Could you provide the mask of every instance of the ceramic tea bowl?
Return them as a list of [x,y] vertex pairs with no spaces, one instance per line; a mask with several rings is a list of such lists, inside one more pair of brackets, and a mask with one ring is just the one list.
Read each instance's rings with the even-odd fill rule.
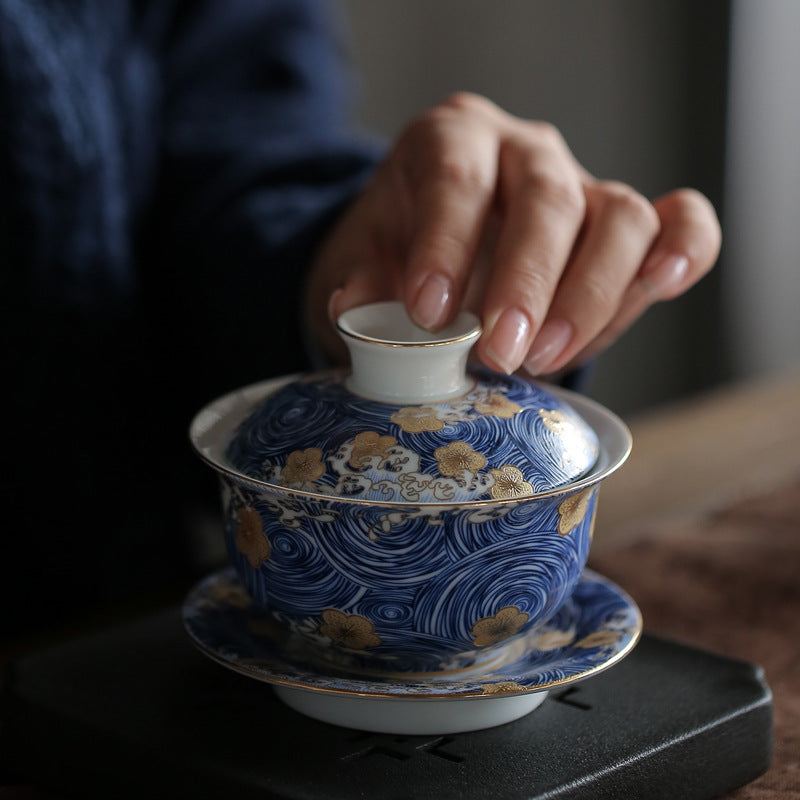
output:
[[195,449],[220,474],[227,549],[244,587],[264,610],[266,624],[281,626],[288,640],[316,644],[320,660],[336,668],[407,673],[443,673],[498,664],[515,655],[515,643],[558,611],[571,594],[587,561],[600,482],[624,462],[631,447],[629,430],[613,413],[579,395],[514,377],[467,369],[467,355],[481,331],[476,317],[465,313],[436,336],[413,326],[399,303],[382,303],[351,310],[339,320],[339,329],[351,352],[352,370],[281,378],[241,389],[210,404],[196,416],[189,431]]

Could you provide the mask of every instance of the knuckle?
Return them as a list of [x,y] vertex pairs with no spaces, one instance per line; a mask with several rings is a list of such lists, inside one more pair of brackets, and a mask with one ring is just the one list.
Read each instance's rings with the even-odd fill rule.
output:
[[539,120],[534,120],[527,123],[528,127],[536,136],[540,140],[552,147],[566,150],[566,143],[559,129],[553,124],[547,121]]
[[443,102],[441,106],[462,111],[484,111],[492,105],[487,99],[475,93],[463,91],[451,93]]
[[578,308],[584,308],[588,310],[605,310],[610,311],[616,307],[617,301],[613,288],[605,281],[599,279],[590,272],[584,278],[579,288],[580,298],[574,305]]
[[467,243],[456,234],[446,230],[437,230],[426,235],[421,243],[420,251],[423,255],[422,261],[427,269],[434,269],[450,275],[463,258],[467,249]]
[[547,204],[571,216],[584,216],[586,205],[585,196],[580,184],[564,171],[546,167],[540,164],[532,164],[520,178],[523,188],[528,192],[541,199]]
[[438,109],[433,109],[410,121],[403,129],[399,136],[395,145],[395,152],[399,154],[412,153],[419,148],[424,146],[429,142],[438,138],[438,130],[442,120]]
[[606,182],[602,186],[604,208],[607,213],[624,216],[632,221],[635,226],[653,236],[657,234],[660,228],[660,220],[658,214],[652,204],[643,196],[627,185],[616,182]]
[[488,163],[480,147],[471,146],[469,141],[465,147],[461,121],[454,119],[453,110],[441,106],[430,110],[407,125],[398,138],[390,157],[395,166],[415,187],[424,184],[443,183],[464,191],[493,191],[492,165]]
[[504,268],[504,281],[506,285],[515,287],[515,292],[522,306],[532,309],[539,309],[546,306],[553,293],[554,288],[549,277],[549,271],[543,267],[543,260],[535,254],[524,256],[518,254],[515,258],[507,263]]
[[491,188],[489,179],[486,172],[476,160],[471,159],[451,153],[441,155],[430,168],[430,179],[454,186],[467,192],[480,191],[487,191]]

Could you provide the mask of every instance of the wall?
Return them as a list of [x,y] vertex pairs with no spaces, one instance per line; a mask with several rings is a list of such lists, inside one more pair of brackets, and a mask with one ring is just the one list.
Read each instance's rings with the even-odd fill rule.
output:
[[[362,119],[372,128],[392,137],[409,118],[456,90],[479,91],[517,115],[548,120],[558,125],[579,160],[596,176],[625,180],[652,197],[680,185],[696,185],[720,204],[728,4],[716,2],[695,3],[672,0],[572,0],[563,3],[538,0],[343,0],[351,31],[354,60],[363,80]],[[654,309],[598,363],[592,394],[623,414],[704,389],[727,376],[727,359],[722,338],[718,278],[715,274],[683,299]]]
[[795,0],[772,0],[768,3],[736,2],[733,8],[729,134],[726,188],[727,280],[725,284],[725,321],[737,373],[747,374],[772,372],[800,365],[800,155],[800,50],[797,39],[800,28],[800,4]]

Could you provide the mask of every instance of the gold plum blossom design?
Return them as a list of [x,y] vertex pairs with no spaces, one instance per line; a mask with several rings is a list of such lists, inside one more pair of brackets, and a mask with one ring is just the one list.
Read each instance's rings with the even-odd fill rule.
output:
[[237,527],[237,533],[236,542],[238,550],[245,556],[248,562],[254,569],[258,567],[269,558],[271,547],[268,539],[264,532],[261,517],[257,510],[250,506],[242,506],[236,511]]
[[500,642],[513,636],[520,630],[528,619],[529,615],[515,606],[507,606],[500,609],[494,616],[482,618],[473,625],[471,633],[475,647],[482,647]]
[[557,410],[540,409],[538,413],[543,422],[544,426],[549,430],[561,436],[574,432],[574,424],[569,420],[564,412]]
[[366,431],[356,435],[353,441],[353,446],[350,458],[351,465],[357,469],[362,467],[372,458],[376,456],[383,458],[388,455],[388,450],[396,445],[397,441],[394,437],[386,435],[380,435],[374,431]]
[[614,644],[620,639],[620,632],[616,631],[607,630],[605,631],[597,631],[576,642],[574,646],[587,649]]
[[436,459],[439,473],[446,477],[458,477],[465,472],[476,473],[486,465],[486,459],[484,455],[475,451],[466,441],[454,441],[447,445],[434,449],[434,455]]
[[419,433],[425,431],[440,431],[444,426],[444,421],[439,419],[434,408],[427,406],[410,406],[399,409],[391,415],[391,421],[398,425],[407,433]]
[[495,694],[514,693],[526,690],[528,688],[512,680],[508,680],[490,684],[482,684],[483,693],[490,695]]
[[478,413],[509,419],[522,410],[521,406],[504,395],[499,393],[492,393],[485,397],[475,401],[473,407]]
[[559,519],[558,526],[558,531],[561,536],[566,536],[583,521],[587,511],[588,503],[592,493],[591,488],[569,497],[562,502],[558,508]]
[[492,498],[497,499],[506,499],[530,495],[534,492],[532,485],[524,480],[524,476],[520,470],[512,465],[507,464],[498,469],[492,469],[489,471],[494,481],[490,491]]
[[355,614],[347,614],[336,609],[328,608],[322,612],[323,623],[320,627],[320,634],[327,637],[335,644],[354,650],[362,650],[368,647],[374,647],[381,644],[381,638],[375,633],[373,623],[365,617]]
[[322,451],[318,448],[313,447],[303,450],[297,450],[290,453],[286,463],[281,472],[281,478],[285,484],[301,484],[318,480],[325,473],[325,467],[322,461]]

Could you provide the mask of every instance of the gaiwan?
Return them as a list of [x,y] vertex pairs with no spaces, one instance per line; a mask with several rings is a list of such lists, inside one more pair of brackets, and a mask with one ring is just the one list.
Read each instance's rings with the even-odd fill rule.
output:
[[212,403],[195,418],[190,432],[195,448],[220,475],[227,549],[245,589],[287,635],[300,636],[338,669],[375,669],[398,673],[435,673],[495,662],[517,640],[552,617],[570,596],[587,561],[599,485],[628,455],[631,439],[625,426],[610,412],[582,396],[515,377],[467,367],[468,353],[480,334],[477,317],[463,312],[450,327],[434,335],[413,325],[400,303],[379,303],[350,310],[337,324],[351,354],[352,369],[276,379],[240,390]]

